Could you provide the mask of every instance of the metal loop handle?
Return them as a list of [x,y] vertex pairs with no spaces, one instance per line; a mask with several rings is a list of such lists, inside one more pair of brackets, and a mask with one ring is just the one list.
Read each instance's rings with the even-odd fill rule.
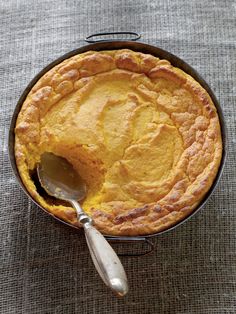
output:
[[123,40],[127,40],[128,39],[117,38],[119,39],[91,39],[94,37],[104,36],[117,35],[127,35],[136,36],[128,40],[134,41],[136,41],[141,38],[141,34],[135,32],[125,31],[121,31],[119,32],[107,32],[97,33],[90,35],[85,38],[85,41],[89,43],[94,43],[98,42],[111,41]]
[[139,253],[117,253],[118,256],[127,257],[138,257],[147,255],[153,252],[155,248],[154,245],[154,243],[150,240],[144,237],[145,238],[137,237],[107,237],[106,235],[106,239],[110,242],[115,244],[122,243],[127,243],[142,242],[146,244],[147,244],[148,248],[146,251]]

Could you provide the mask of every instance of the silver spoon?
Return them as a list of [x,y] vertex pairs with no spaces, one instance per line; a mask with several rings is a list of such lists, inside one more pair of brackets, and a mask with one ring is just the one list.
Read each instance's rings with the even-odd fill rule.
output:
[[83,211],[78,201],[83,199],[86,195],[86,184],[73,167],[67,160],[52,153],[44,153],[41,157],[41,162],[38,164],[37,169],[39,180],[42,186],[48,194],[62,200],[68,201],[73,206],[76,211],[78,220],[82,225],[84,229],[87,243],[94,264],[98,272],[105,284],[109,287],[119,296],[124,296],[128,291],[128,284],[126,274],[122,265],[116,253],[104,237],[93,225],[92,219]]

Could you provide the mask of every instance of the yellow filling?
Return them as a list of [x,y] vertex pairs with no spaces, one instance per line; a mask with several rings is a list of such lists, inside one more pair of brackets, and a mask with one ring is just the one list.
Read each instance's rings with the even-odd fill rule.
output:
[[140,86],[140,80],[147,80],[143,74],[133,76],[128,71],[112,70],[112,81],[104,73],[86,80],[82,87],[75,92],[63,98],[55,105],[51,107],[41,119],[40,124],[40,148],[35,156],[35,163],[40,159],[39,155],[44,151],[50,151],[68,159],[88,184],[88,194],[83,203],[84,208],[88,213],[92,207],[106,211],[111,209],[110,202],[119,201],[126,203],[126,207],[130,208],[157,201],[166,193],[166,186],[162,187],[162,182],[173,176],[172,171],[178,161],[183,150],[182,139],[177,129],[168,115],[158,104],[151,101],[153,91],[149,96],[145,86]]

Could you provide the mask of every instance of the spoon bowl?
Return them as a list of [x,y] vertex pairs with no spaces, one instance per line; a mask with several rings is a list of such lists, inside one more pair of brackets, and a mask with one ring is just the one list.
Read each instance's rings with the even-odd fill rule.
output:
[[84,181],[81,177],[75,170],[72,165],[66,159],[48,152],[41,155],[41,161],[37,167],[37,172],[39,180],[41,185],[46,191],[50,195],[55,197],[59,199],[70,201],[71,200],[75,200],[79,201],[83,199],[86,195],[87,190],[86,185]]

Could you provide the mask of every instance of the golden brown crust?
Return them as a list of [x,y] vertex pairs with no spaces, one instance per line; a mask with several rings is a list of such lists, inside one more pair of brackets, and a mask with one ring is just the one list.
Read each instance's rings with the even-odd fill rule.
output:
[[72,224],[77,224],[74,210],[68,206],[55,204],[39,195],[30,175],[44,151],[51,151],[68,159],[85,179],[89,187],[89,193],[83,204],[84,208],[94,219],[96,225],[104,234],[117,235],[132,235],[149,234],[163,230],[179,222],[194,210],[211,186],[219,168],[222,152],[222,146],[220,126],[216,108],[206,91],[190,76],[179,69],[174,67],[166,60],[160,60],[154,56],[125,50],[95,52],[91,51],[78,55],[64,61],[50,70],[37,82],[28,95],[19,114],[16,125],[15,156],[20,175],[27,189],[35,200],[54,215]]

